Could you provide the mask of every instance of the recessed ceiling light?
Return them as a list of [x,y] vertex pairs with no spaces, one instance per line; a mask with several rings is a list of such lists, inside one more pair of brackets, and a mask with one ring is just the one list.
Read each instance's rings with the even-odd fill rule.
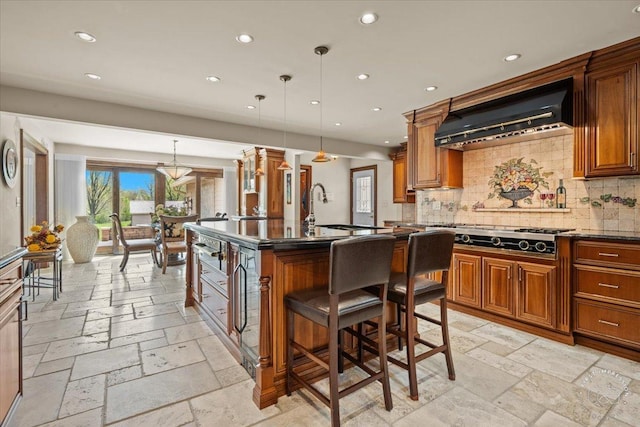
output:
[[254,105],[247,105],[246,108],[252,110],[256,108]]
[[221,79],[219,77],[213,76],[210,76],[206,77],[206,80],[210,82],[219,82]]
[[365,80],[369,78],[370,77],[369,74],[362,73],[357,76],[357,79],[361,80]]
[[382,110],[382,108],[380,107],[375,107],[371,109],[373,110],[371,111],[378,112]]
[[340,126],[343,124],[341,122],[337,122],[336,121],[335,126]]
[[507,62],[511,62],[516,60],[520,58],[521,56],[521,54],[511,54],[506,56],[502,59]]
[[389,140],[385,140],[384,142],[385,144],[389,144],[391,142]]
[[241,43],[250,43],[254,40],[252,36],[248,34],[241,34],[236,37],[236,40]]
[[424,90],[428,92],[430,92],[434,91],[438,89],[437,86],[429,86],[424,89]]
[[375,13],[369,12],[363,14],[360,18],[360,22],[363,24],[368,25],[373,23],[377,21],[378,17]]
[[87,42],[91,43],[96,42],[97,39],[92,35],[88,33],[79,31],[74,33],[78,38],[86,42]]
[[632,13],[636,13],[640,14],[640,5],[636,5],[638,6],[634,7],[632,11],[634,12]]
[[310,103],[312,105],[316,105],[320,104],[320,101],[316,100],[311,100]]
[[95,80],[100,80],[101,78],[102,77],[96,74],[90,73],[85,73],[85,76],[90,79]]

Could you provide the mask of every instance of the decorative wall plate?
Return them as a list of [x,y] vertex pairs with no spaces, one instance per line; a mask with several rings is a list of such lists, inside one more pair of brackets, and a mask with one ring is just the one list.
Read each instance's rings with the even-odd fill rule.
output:
[[4,143],[2,153],[2,168],[4,179],[7,185],[12,188],[16,185],[16,180],[19,164],[19,160],[15,144],[12,140],[6,140]]

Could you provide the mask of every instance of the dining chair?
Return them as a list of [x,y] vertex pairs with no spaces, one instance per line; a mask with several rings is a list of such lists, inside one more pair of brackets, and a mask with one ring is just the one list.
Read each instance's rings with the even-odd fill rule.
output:
[[160,266],[157,256],[157,244],[156,240],[147,238],[143,239],[136,239],[126,240],[119,215],[113,212],[110,216],[115,225],[117,237],[124,250],[123,258],[120,264],[120,271],[124,270],[127,264],[129,258],[129,254],[133,252],[137,252],[150,251],[155,265]]
[[[346,239],[332,242],[330,252],[328,285],[292,292],[285,296],[285,305],[287,309],[287,370],[286,391],[289,396],[293,389],[293,380],[307,389],[322,402],[330,408],[331,418],[331,426],[340,426],[339,399],[373,382],[380,381],[382,384],[386,411],[393,409],[386,356],[385,327],[379,328],[377,347],[376,353],[379,357],[379,371],[375,370],[342,349],[341,330],[349,330],[351,326],[369,319],[379,318],[379,325],[386,325],[386,297],[395,241],[394,236],[374,235]],[[306,348],[295,340],[295,315],[301,316],[328,329],[328,363],[314,350]],[[294,349],[307,358],[329,372],[329,396],[317,389],[300,373],[294,369]],[[342,370],[342,357],[348,359],[366,373],[367,377],[339,391],[339,374]],[[380,293],[375,295],[363,290],[365,287],[379,285]],[[309,368],[305,366],[307,373]]]
[[187,253],[186,234],[183,227],[184,222],[195,222],[198,218],[197,214],[192,215],[182,216],[176,216],[160,215],[161,254],[162,256],[162,273],[165,274],[168,263],[168,256],[171,254]]

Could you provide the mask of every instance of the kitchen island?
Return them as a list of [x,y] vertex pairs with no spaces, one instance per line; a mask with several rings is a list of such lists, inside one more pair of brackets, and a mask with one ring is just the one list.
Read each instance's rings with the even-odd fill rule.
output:
[[[397,237],[392,264],[392,271],[404,271],[407,257],[407,238],[414,229],[377,227],[363,228],[340,224],[317,226],[312,234],[299,223],[280,220],[249,220],[186,224],[188,246],[185,305],[195,307],[213,328],[232,354],[238,359],[256,381],[252,399],[258,407],[263,408],[276,403],[279,396],[285,395],[286,369],[286,314],[283,300],[286,293],[316,287],[326,287],[328,283],[329,255],[331,241],[370,234],[391,234]],[[296,341],[309,348],[323,349],[327,342],[326,330],[300,317],[296,317]],[[301,371],[309,380],[320,377],[325,373],[315,368],[301,366]],[[395,322],[395,310],[389,307],[389,322]]]

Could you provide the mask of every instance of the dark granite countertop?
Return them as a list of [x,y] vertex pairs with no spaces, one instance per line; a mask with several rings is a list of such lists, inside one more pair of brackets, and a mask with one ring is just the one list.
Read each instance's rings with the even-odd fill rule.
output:
[[25,254],[27,253],[27,249],[22,247],[19,247],[5,254],[0,257],[0,268],[2,268],[9,264],[15,260],[20,258]]
[[255,249],[266,249],[287,250],[329,246],[335,240],[358,236],[378,234],[391,234],[397,237],[406,239],[411,232],[416,231],[411,229],[383,227],[379,227],[375,229],[351,230],[342,230],[327,228],[321,225],[316,225],[314,234],[309,234],[308,230],[298,222],[279,220],[244,220],[240,221],[225,221],[193,223],[186,223],[184,227],[207,236],[218,238]]
[[[585,239],[621,240],[633,242],[640,242],[640,231],[612,231],[593,229],[578,229],[558,234],[558,236]],[[442,226],[442,224],[426,224],[412,223],[400,221],[384,221],[385,223],[395,227],[404,227],[409,228],[413,227],[417,229],[423,229],[435,226]]]
[[640,232],[624,231],[588,230],[590,229],[579,229],[561,234],[563,236],[571,236],[572,238],[589,239],[623,240],[627,241],[640,243]]

